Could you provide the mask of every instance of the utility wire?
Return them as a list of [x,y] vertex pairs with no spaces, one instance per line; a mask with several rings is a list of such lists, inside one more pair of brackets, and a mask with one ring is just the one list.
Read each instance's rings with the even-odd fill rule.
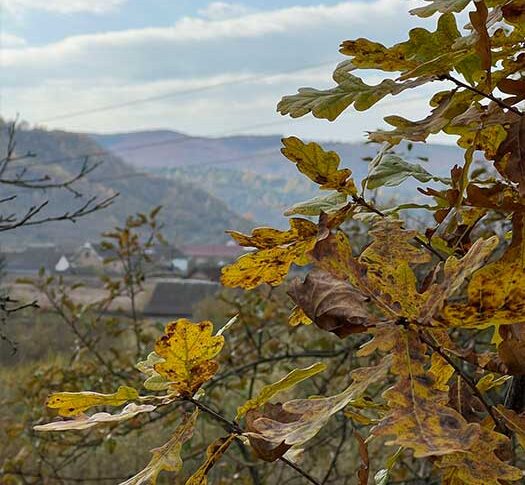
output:
[[267,80],[280,75],[293,73],[335,64],[338,61],[331,61],[318,64],[300,67],[276,73],[263,75],[255,74],[239,79],[220,82],[206,86],[175,91],[165,94],[134,99],[123,102],[106,105],[62,114],[43,120],[37,123],[46,123],[59,120],[68,119],[111,110],[120,109],[124,107],[136,105],[170,98],[178,96],[197,93],[222,87],[242,84],[250,82]]
[[[118,153],[110,148],[103,150],[81,154],[76,156],[59,158],[50,160],[28,162],[24,163],[24,167],[44,166],[62,163],[80,161],[88,157],[100,157],[106,155],[110,155],[119,156],[119,152],[133,151],[152,147],[168,145],[176,145],[182,143],[188,143],[199,140],[207,140],[219,137],[230,137],[239,136],[246,132],[255,129],[287,124],[292,120],[286,118],[285,120],[262,123],[248,126],[234,132],[227,132],[219,133],[209,137],[197,136],[185,136],[179,139],[175,139],[144,143],[129,146],[118,149]],[[382,103],[379,107],[397,106],[401,103],[397,100],[393,100]],[[413,101],[427,99],[427,96],[414,96],[403,100],[402,103]],[[301,121],[312,120],[312,118],[301,118],[292,121],[296,122]]]

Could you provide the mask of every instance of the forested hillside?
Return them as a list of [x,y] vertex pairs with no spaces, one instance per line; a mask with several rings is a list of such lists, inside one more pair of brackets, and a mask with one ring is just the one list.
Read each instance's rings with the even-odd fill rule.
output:
[[[16,212],[45,200],[52,200],[41,215],[52,214],[61,209],[76,207],[90,196],[107,196],[113,193],[120,194],[111,207],[92,216],[87,217],[74,226],[69,223],[58,223],[34,227],[32,231],[24,233],[23,242],[57,242],[67,246],[98,238],[100,233],[113,227],[131,213],[149,210],[159,204],[167,207],[163,214],[166,237],[177,242],[216,241],[225,241],[224,227],[248,228],[248,223],[235,213],[227,208],[224,203],[200,188],[188,182],[182,182],[151,175],[146,176],[120,158],[106,152],[88,136],[60,131],[47,131],[39,129],[21,129],[16,136],[16,151],[19,155],[30,152],[36,155],[25,165],[35,179],[49,174],[53,180],[62,180],[78,171],[88,155],[91,163],[101,162],[100,166],[87,177],[75,185],[83,196],[66,191],[37,191],[2,187],[1,198],[15,194],[18,198],[11,202],[10,211]],[[22,234],[15,230],[5,235],[4,246],[17,245],[22,241]]]
[[[183,184],[195,184],[224,201],[231,210],[236,210],[258,223],[284,227],[282,212],[297,202],[316,196],[316,187],[298,174],[293,164],[284,159],[280,151],[281,136],[234,136],[219,138],[194,137],[171,131],[159,130],[109,135],[91,135],[94,140],[138,169],[169,178]],[[420,164],[431,173],[447,177],[450,164],[461,162],[461,152],[456,146],[435,144],[417,144],[410,147],[405,143],[398,147],[397,152],[404,155],[406,159]],[[357,179],[366,178],[370,160],[377,152],[377,144],[332,142],[324,145],[328,150],[332,150],[339,154],[343,165],[350,168]],[[400,186],[393,189],[382,187],[378,195],[380,200],[396,199],[401,202],[423,199],[415,190],[415,184],[409,180]]]

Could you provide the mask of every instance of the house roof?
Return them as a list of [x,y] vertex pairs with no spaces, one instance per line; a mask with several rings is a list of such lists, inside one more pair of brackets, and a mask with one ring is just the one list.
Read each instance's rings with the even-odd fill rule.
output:
[[7,271],[32,272],[36,272],[42,267],[46,269],[46,271],[53,271],[58,262],[63,255],[63,252],[59,251],[55,246],[34,246],[26,248],[22,251],[12,252],[7,252],[2,255],[5,257],[5,267]]
[[144,311],[145,315],[166,316],[176,317],[187,316],[191,316],[194,311],[194,307],[201,301],[217,292],[220,286],[218,283],[200,280],[171,278],[159,281],[155,286],[150,299],[146,305]]
[[228,258],[235,258],[244,252],[242,248],[236,245],[216,244],[212,244],[208,245],[190,245],[181,247],[182,252],[189,257],[205,257]]

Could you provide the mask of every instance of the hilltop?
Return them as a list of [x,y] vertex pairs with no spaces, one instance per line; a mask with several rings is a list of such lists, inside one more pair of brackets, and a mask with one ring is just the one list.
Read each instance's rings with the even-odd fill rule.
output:
[[[296,170],[295,166],[280,154],[281,137],[276,135],[264,136],[247,135],[217,138],[195,137],[168,130],[153,130],[109,135],[91,135],[93,139],[137,169],[164,176],[183,183],[196,184],[227,203],[228,207],[259,223],[283,227],[285,223],[282,212],[295,203],[317,195],[315,187]],[[409,160],[419,163],[434,175],[447,177],[453,164],[461,161],[461,151],[455,146],[423,143],[413,145],[410,150],[408,144],[399,146],[399,152]],[[377,145],[358,143],[325,142],[320,144],[326,149],[336,151],[341,157],[342,165],[352,169],[355,179],[360,181],[367,175],[368,165],[367,161],[377,153]],[[378,196],[385,199],[394,197],[401,201],[411,200],[415,197],[424,198],[416,192],[416,182],[409,180],[399,187],[382,191]]]
[[[158,205],[164,205],[162,219],[165,224],[165,233],[169,240],[181,244],[227,240],[224,229],[231,228],[243,230],[249,229],[249,222],[227,207],[225,203],[201,188],[191,183],[168,179],[150,174],[146,176],[121,158],[104,150],[96,141],[86,135],[59,131],[48,131],[41,129],[20,129],[16,137],[16,154],[31,152],[37,155],[27,163],[31,176],[38,177],[47,173],[57,180],[63,180],[78,171],[87,155],[92,162],[102,161],[102,165],[75,187],[85,195],[80,199],[70,192],[63,190],[39,191],[7,188],[0,185],[0,197],[16,194],[17,199],[2,206],[4,212],[20,212],[29,206],[44,200],[51,200],[43,215],[57,213],[78,206],[87,196],[96,195],[103,197],[118,192],[119,196],[110,208],[81,219],[74,225],[68,222],[54,223],[9,232],[3,235],[2,245],[9,246],[23,244],[52,242],[65,246],[73,246],[88,240],[97,240],[101,233],[121,223],[127,215],[140,211],[148,211]],[[3,153],[6,145],[5,130],[1,131],[0,147]]]

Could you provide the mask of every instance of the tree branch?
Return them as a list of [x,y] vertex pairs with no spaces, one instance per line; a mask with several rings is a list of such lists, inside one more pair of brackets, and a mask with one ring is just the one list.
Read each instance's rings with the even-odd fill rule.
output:
[[[187,398],[187,401],[193,404],[203,412],[224,425],[229,432],[238,435],[244,434],[244,430],[236,423],[229,420],[201,402],[193,398]],[[279,460],[292,468],[312,484],[317,485],[322,485],[317,480],[304,470],[294,463],[284,457],[280,457]]]
[[510,111],[520,116],[524,116],[524,113],[514,106],[508,105],[502,100],[489,93],[486,93],[455,78],[449,74],[445,74],[439,77],[443,80],[448,80],[452,82],[458,86],[471,91],[479,95],[496,103],[501,107]]

